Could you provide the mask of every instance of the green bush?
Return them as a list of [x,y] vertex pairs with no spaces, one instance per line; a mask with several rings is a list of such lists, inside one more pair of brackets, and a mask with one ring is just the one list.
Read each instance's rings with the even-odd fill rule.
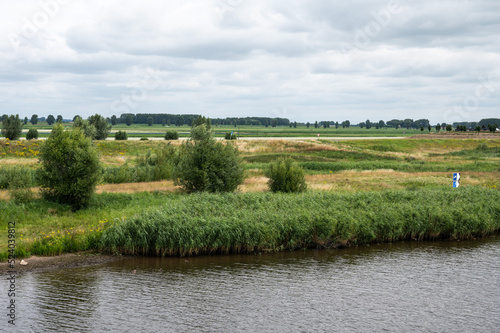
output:
[[15,115],[11,115],[11,116],[4,119],[3,120],[3,124],[1,132],[3,136],[9,139],[10,140],[16,140],[20,138],[22,132],[23,124],[23,123],[19,117],[19,115],[13,116]]
[[173,174],[176,185],[181,185],[187,192],[232,192],[243,182],[243,170],[237,148],[231,144],[224,144],[215,140],[212,135],[211,131],[207,128],[206,123],[192,128],[192,138],[182,145],[179,151],[179,155],[176,161]]
[[269,180],[268,182],[269,188],[272,192],[304,192],[307,188],[304,176],[304,170],[293,162],[292,158],[280,158],[275,162],[271,163],[265,173]]
[[147,137],[141,137],[140,140],[143,141],[147,141],[150,139]]
[[0,189],[13,189],[26,187],[30,187],[35,185],[35,170],[25,166],[18,166],[14,167],[4,167],[0,168]]
[[165,140],[177,140],[179,139],[179,135],[177,131],[173,130],[168,130],[165,135]]
[[115,133],[115,140],[126,140],[128,139],[128,135],[126,131],[123,131],[119,130],[119,131]]
[[29,130],[26,135],[26,140],[38,139],[39,135],[37,130],[35,129],[29,129]]
[[232,132],[226,132],[225,135],[225,139],[228,140],[236,140],[237,138],[236,134],[235,134]]
[[41,156],[40,158],[41,166],[38,177],[40,182],[42,194],[45,199],[71,205],[74,210],[82,208],[88,204],[93,194],[100,177],[100,173],[101,169],[98,152],[89,139],[85,137],[81,130],[77,129],[69,130],[65,130],[61,124],[56,124],[53,129],[50,136],[41,148]]

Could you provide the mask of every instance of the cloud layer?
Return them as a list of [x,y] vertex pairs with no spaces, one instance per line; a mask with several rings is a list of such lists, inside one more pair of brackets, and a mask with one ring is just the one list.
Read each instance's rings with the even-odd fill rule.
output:
[[348,1],[203,0],[199,1],[108,1],[43,0],[39,1],[4,1],[0,19],[0,103],[3,113],[18,113],[23,116],[57,114],[69,118],[76,114],[86,116],[97,113],[107,116],[124,113],[198,113],[212,117],[255,116],[286,117],[296,121],[337,120],[361,121],[400,118],[428,118],[433,122],[470,121],[500,116],[500,65],[499,60],[500,2],[495,0],[409,1],[352,0]]

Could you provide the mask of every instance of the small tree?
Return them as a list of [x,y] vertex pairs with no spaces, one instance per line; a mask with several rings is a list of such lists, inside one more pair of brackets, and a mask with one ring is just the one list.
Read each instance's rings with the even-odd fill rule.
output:
[[26,116],[24,119],[24,125],[27,125],[28,121],[28,119]]
[[55,118],[54,116],[50,114],[47,118],[46,121],[48,125],[51,125],[55,123]]
[[96,114],[90,117],[89,116],[88,121],[91,126],[95,127],[95,136],[91,138],[93,139],[98,140],[105,140],[109,134],[110,131],[112,126],[108,124],[108,120],[100,115]]
[[21,135],[23,126],[23,122],[20,120],[19,115],[13,116],[15,115],[11,115],[10,117],[4,119],[2,123],[3,124],[1,132],[3,136],[9,139],[10,140],[17,140]]
[[37,130],[32,128],[31,130],[30,128],[26,135],[26,140],[38,139],[39,135]]
[[235,132],[226,132],[225,135],[225,139],[228,140],[236,140],[237,138],[236,134],[233,133]]
[[421,132],[425,131],[424,130],[424,127],[422,125],[420,128]]
[[451,132],[453,128],[452,129],[452,125],[446,125],[446,131]]
[[89,203],[100,177],[101,167],[97,150],[92,144],[89,138],[86,138],[79,128],[65,131],[62,124],[56,124],[53,129],[50,136],[41,148],[41,154],[39,160],[41,166],[38,170],[38,177],[41,187],[42,194],[45,199],[71,205],[74,210],[80,209]]
[[481,129],[481,125],[480,127],[479,125],[475,127],[475,131],[478,133],[480,133]]
[[123,131],[119,130],[119,131],[115,133],[115,140],[126,140],[128,139],[128,135],[126,131]]
[[147,124],[148,126],[152,126],[154,122],[153,118],[152,117],[148,117],[147,120]]
[[225,144],[217,141],[213,138],[211,131],[207,127],[205,123],[192,129],[191,139],[187,141],[180,148],[178,160],[175,163],[173,174],[175,184],[182,186],[187,192],[232,192],[243,182],[243,170],[236,146],[229,143]]
[[112,115],[110,119],[111,119],[111,125],[114,126],[117,124],[117,119],[116,115]]
[[174,130],[167,130],[165,136],[164,135],[165,140],[178,140],[179,136],[178,132]]
[[430,133],[432,129],[431,125],[428,125],[428,129],[429,133]]
[[38,115],[34,114],[33,114],[30,120],[30,121],[32,125],[36,125],[38,122]]
[[79,128],[82,132],[87,138],[94,139],[96,135],[96,128],[90,124],[87,120],[83,120],[81,117],[77,116],[74,120],[73,128]]
[[280,158],[275,162],[271,163],[265,173],[269,179],[268,183],[269,189],[273,192],[302,192],[306,190],[307,186],[305,182],[304,170],[293,162],[292,158]]
[[127,126],[131,126],[133,123],[133,116],[129,114],[129,115],[126,116],[126,120],[125,121]]
[[62,123],[63,122],[63,118],[62,115],[58,115],[56,121],[58,123]]
[[441,129],[441,125],[438,123],[436,126],[436,132],[439,133]]

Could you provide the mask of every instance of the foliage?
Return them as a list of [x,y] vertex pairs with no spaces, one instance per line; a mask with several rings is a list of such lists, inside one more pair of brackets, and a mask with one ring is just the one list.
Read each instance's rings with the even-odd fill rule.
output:
[[76,116],[74,120],[73,128],[78,128],[81,130],[85,137],[92,139],[96,138],[96,128],[89,123],[88,120],[83,120],[80,116]]
[[300,167],[290,158],[280,158],[275,162],[271,163],[265,173],[269,180],[268,182],[269,188],[272,192],[304,192],[307,188],[304,176],[304,170]]
[[52,131],[51,135],[41,148],[39,178],[41,186],[42,195],[49,200],[71,205],[75,209],[79,209],[87,205],[93,194],[100,177],[100,172],[101,168],[98,154],[96,149],[88,138],[87,139],[79,129],[65,130],[61,124],[56,124]]
[[15,167],[4,167],[0,168],[0,189],[13,189],[34,186],[35,184],[35,174],[34,169],[29,168],[25,166],[17,166]]
[[29,129],[26,135],[26,140],[38,139],[39,136],[38,131],[38,130],[32,128],[30,129]]
[[13,116],[15,115],[11,115],[11,116],[4,119],[3,120],[3,124],[1,132],[3,136],[10,140],[16,140],[20,137],[22,133],[23,123],[19,117],[19,115]]
[[182,186],[187,192],[199,192],[203,191],[214,192],[232,192],[243,182],[243,170],[239,156],[237,147],[231,144],[224,144],[215,140],[212,136],[211,132],[205,124],[194,127],[191,134],[193,138],[186,142],[181,146],[174,170],[174,179],[176,184]]
[[56,120],[54,116],[51,114],[47,117],[46,121],[48,125],[52,125],[54,124]]
[[95,129],[95,134],[92,138],[92,139],[99,140],[105,140],[109,134],[109,133],[111,129],[111,125],[109,125],[107,119],[100,115],[96,114],[94,115],[89,117],[88,121],[90,125],[94,127]]
[[152,126],[154,123],[154,121],[152,117],[148,117],[147,122],[148,126]]
[[165,136],[164,135],[165,140],[177,140],[179,139],[179,135],[177,131],[173,130],[167,130]]
[[226,132],[225,135],[225,139],[228,140],[236,140],[237,138],[237,136],[238,135],[234,134],[234,132]]
[[33,114],[30,120],[31,124],[33,125],[37,125],[38,121],[38,115],[34,114]]
[[296,194],[251,193],[245,194],[198,194],[190,196],[175,196],[168,199],[166,204],[160,207],[153,207],[135,216],[116,223],[103,232],[101,240],[102,250],[107,252],[140,255],[188,255],[218,253],[256,252],[325,247],[334,247],[406,240],[451,239],[464,239],[487,235],[500,230],[500,191],[480,188],[463,188],[455,190],[444,188],[410,191],[403,190],[346,194],[315,192]]
[[128,139],[128,135],[126,131],[123,131],[119,130],[119,131],[115,133],[115,140],[126,140]]

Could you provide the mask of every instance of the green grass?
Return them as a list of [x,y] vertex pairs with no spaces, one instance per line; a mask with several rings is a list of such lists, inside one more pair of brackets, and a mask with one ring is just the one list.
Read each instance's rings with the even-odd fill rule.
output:
[[479,188],[468,188],[457,190],[440,188],[414,191],[394,191],[345,194],[308,192],[304,194],[254,194],[198,195],[184,196],[131,218],[116,223],[103,232],[101,242],[102,250],[109,253],[118,252],[129,254],[154,255],[186,255],[220,253],[273,251],[344,245],[358,245],[376,242],[388,242],[404,240],[443,239],[462,239],[486,235],[500,230],[500,191]]

